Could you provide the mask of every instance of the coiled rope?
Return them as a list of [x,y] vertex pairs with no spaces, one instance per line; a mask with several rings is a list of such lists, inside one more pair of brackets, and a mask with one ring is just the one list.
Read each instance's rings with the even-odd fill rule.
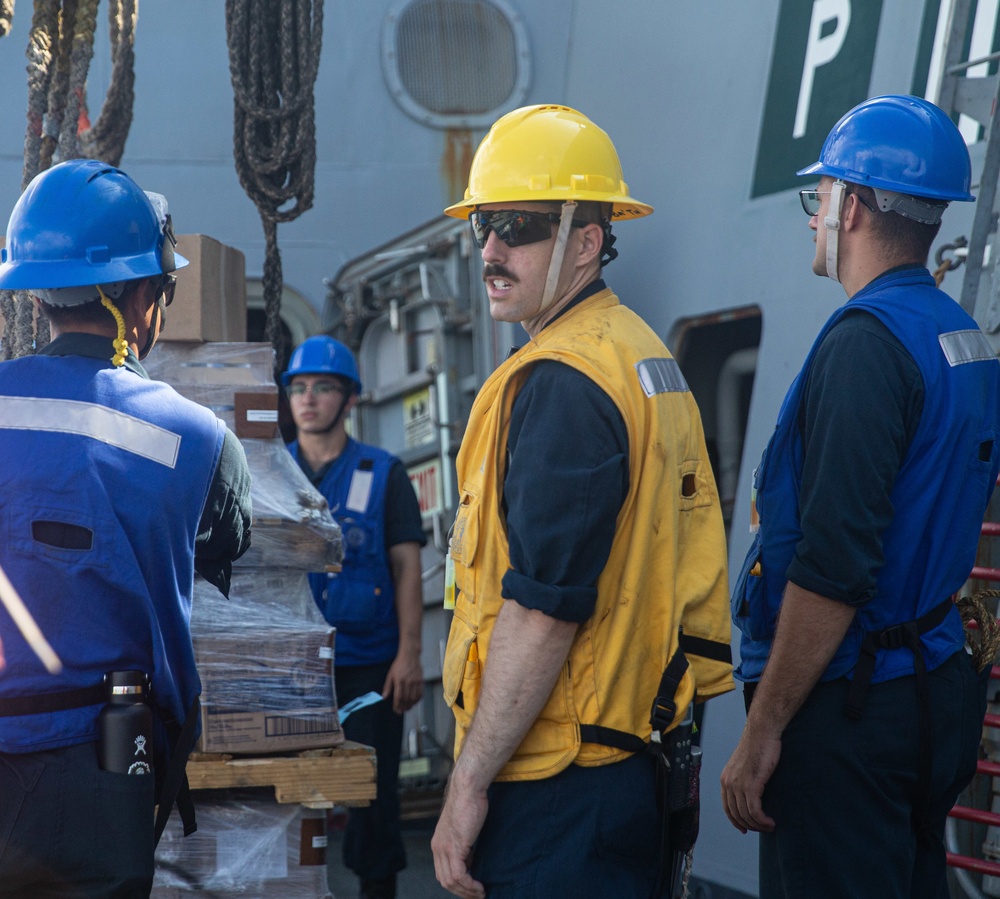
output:
[[[28,62],[28,106],[21,190],[40,172],[50,167],[57,153],[61,161],[85,156],[119,164],[132,119],[134,96],[134,42],[139,0],[109,0],[108,14],[113,65],[109,87],[97,122],[91,128],[87,119],[86,84],[93,48],[99,0],[36,0],[26,55]],[[0,361],[30,354],[49,343],[49,325],[42,314],[35,323],[32,303],[25,292],[0,291],[0,310],[5,322]],[[0,36],[9,31],[13,0],[0,0]]]
[[965,631],[966,641],[971,651],[973,664],[979,672],[996,663],[1000,647],[1000,627],[995,614],[987,605],[986,600],[1000,598],[1000,590],[981,590],[975,594],[958,598],[957,603]]
[[283,276],[277,237],[277,223],[292,221],[313,205],[316,152],[313,90],[319,64],[322,34],[323,0],[226,0],[227,41],[234,98],[234,159],[240,183],[259,211],[265,238],[263,281],[267,339],[275,349],[276,371],[284,368],[288,351],[281,325],[280,310]]

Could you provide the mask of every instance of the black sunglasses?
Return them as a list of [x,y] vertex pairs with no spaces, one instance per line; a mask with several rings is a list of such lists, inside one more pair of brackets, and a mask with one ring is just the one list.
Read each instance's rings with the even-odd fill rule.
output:
[[176,287],[176,277],[171,274],[163,274],[157,289],[157,297],[162,293],[164,298],[164,306],[169,307],[173,300]]
[[[558,224],[560,220],[559,213],[550,213],[508,210],[474,211],[469,216],[474,239],[479,249],[484,249],[491,231],[495,232],[498,237],[506,246],[513,248],[547,240],[553,237],[552,224]],[[583,227],[588,223],[574,219],[571,223],[573,227]]]

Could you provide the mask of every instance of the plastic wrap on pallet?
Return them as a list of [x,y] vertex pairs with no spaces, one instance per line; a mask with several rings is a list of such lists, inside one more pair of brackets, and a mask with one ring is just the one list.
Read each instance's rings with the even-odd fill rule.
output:
[[273,371],[274,353],[270,344],[263,343],[187,342],[158,343],[143,364],[151,378],[169,383],[182,395],[214,411],[230,428],[235,430],[235,393],[241,391],[264,391],[277,392]]
[[340,528],[331,516],[326,500],[309,482],[281,440],[276,438],[271,440],[257,439],[242,440],[252,478],[252,495],[253,511],[251,548],[235,564],[235,568],[285,567],[305,571],[337,570],[343,558],[343,551]]
[[[279,437],[240,436],[252,477],[252,547],[236,564],[237,568],[284,567],[308,571],[336,570],[343,558],[340,529],[330,514],[326,501],[300,470]],[[150,377],[169,383],[182,395],[210,409],[236,432],[235,413],[238,392],[256,395],[275,394],[274,410],[277,406],[273,368],[274,350],[267,343],[169,343],[156,346],[144,364]]]
[[[200,579],[196,580],[191,625],[196,663],[202,683],[201,706],[201,734],[196,748],[201,752],[255,755],[336,746],[345,740],[339,721],[332,670],[334,658],[334,629],[314,616],[307,618],[289,606],[283,594],[262,592],[264,578],[256,591],[239,595],[251,578],[237,578],[228,601],[211,585]],[[303,574],[286,582],[301,592]]]
[[262,385],[274,386],[274,351],[269,343],[236,342],[232,343],[222,342],[163,342],[156,345],[143,364],[150,377],[174,385],[220,386],[229,390],[251,388]]
[[156,870],[151,899],[182,899],[195,893],[219,898],[279,896],[283,899],[319,899],[330,896],[326,882],[324,813],[255,798],[244,798],[206,801],[201,794],[197,801],[198,831],[184,838],[179,825],[166,828],[156,852]]
[[325,628],[329,626],[318,609],[306,574],[302,571],[285,568],[264,568],[255,569],[234,569],[231,581],[230,596],[239,603],[248,602],[279,605],[282,616],[286,613],[307,624]]

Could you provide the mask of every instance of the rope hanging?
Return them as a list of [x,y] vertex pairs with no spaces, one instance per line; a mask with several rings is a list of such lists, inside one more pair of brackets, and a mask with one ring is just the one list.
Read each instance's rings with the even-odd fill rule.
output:
[[0,0],[0,37],[3,37],[10,33],[12,19],[14,11],[14,0]]
[[138,12],[138,0],[111,0],[108,9],[108,17],[112,62],[112,71],[109,86],[97,120],[92,127],[80,133],[80,142],[85,156],[107,162],[114,166],[119,166],[132,121],[134,101],[134,43]]
[[[134,97],[134,42],[139,0],[109,0],[108,14],[113,65],[110,84],[97,122],[91,128],[87,118],[86,81],[92,56],[99,0],[36,0],[26,55],[28,60],[28,104],[22,180],[22,191],[36,174],[49,168],[57,154],[61,161],[86,156],[119,165],[131,122]],[[25,292],[0,291],[0,309],[5,321],[0,360],[31,354],[49,342],[49,325],[43,314],[34,322],[34,305]],[[13,0],[0,0],[0,35],[8,24],[7,9],[13,10]]]
[[263,280],[267,338],[275,350],[277,371],[284,368],[288,349],[281,326],[282,265],[277,242],[277,223],[291,221],[312,207],[316,153],[313,89],[319,65],[322,31],[323,0],[226,0],[227,40],[234,97],[234,159],[240,183],[259,211],[265,237]]

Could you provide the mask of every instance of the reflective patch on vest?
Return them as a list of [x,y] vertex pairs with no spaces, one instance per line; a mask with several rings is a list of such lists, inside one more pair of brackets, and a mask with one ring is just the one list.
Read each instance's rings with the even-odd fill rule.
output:
[[984,361],[997,358],[987,339],[978,328],[939,334],[939,343],[951,368],[966,363]]
[[176,466],[181,439],[179,435],[158,426],[102,405],[80,401],[45,398],[0,397],[0,429],[44,431],[89,437],[171,468]]
[[373,471],[354,470],[345,506],[347,510],[363,513],[366,511],[373,485]]
[[657,394],[669,392],[684,392],[690,389],[675,359],[671,358],[650,358],[639,361],[635,366],[642,387],[648,398]]

